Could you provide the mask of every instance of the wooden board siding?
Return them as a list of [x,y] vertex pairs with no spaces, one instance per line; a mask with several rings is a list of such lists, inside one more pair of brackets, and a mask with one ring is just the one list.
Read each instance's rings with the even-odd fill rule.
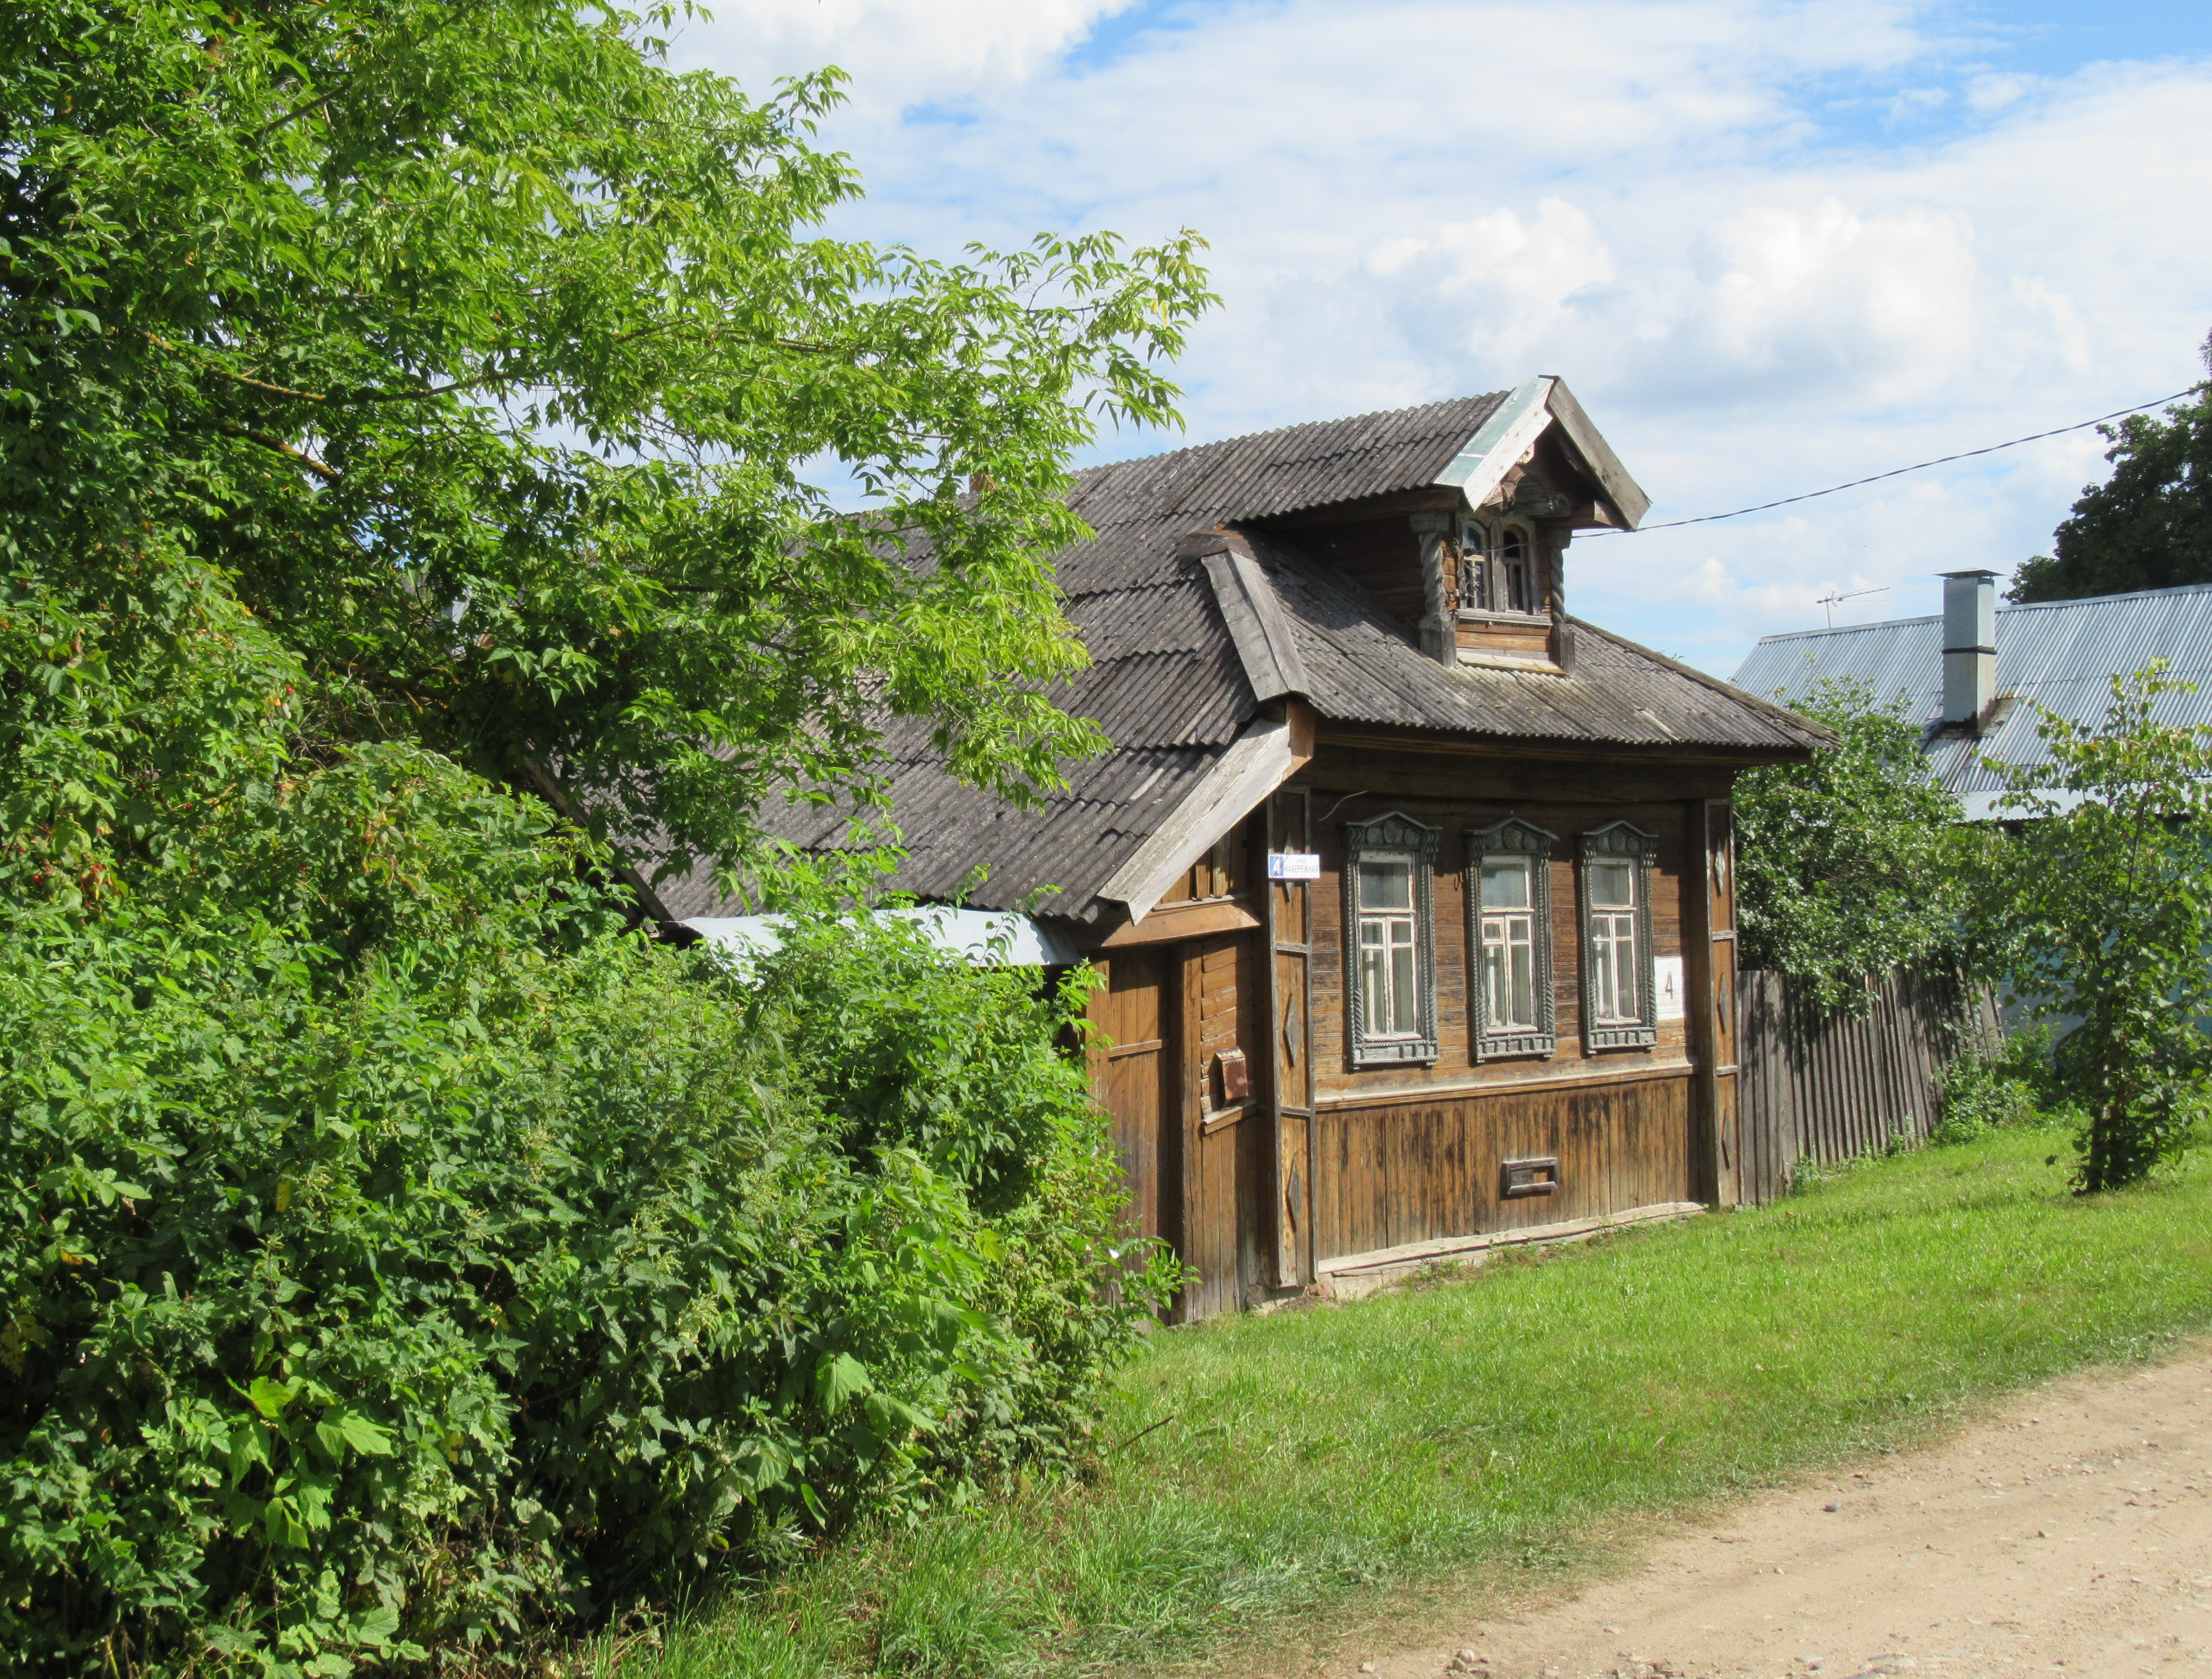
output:
[[[1713,1175],[1695,1150],[1701,1106],[1711,1136],[1713,1092],[1698,1088],[1712,1055],[1732,1034],[1733,1020],[1691,1023],[1700,997],[1694,982],[1732,958],[1714,934],[1728,927],[1727,878],[1711,878],[1706,798],[1728,792],[1729,771],[1711,765],[1576,764],[1380,751],[1368,743],[1324,739],[1305,777],[1323,877],[1310,890],[1310,1028],[1316,1110],[1310,1147],[1314,1229],[1310,1263],[1417,1243],[1538,1226],[1700,1198]],[[1431,1064],[1356,1069],[1350,1064],[1342,880],[1345,825],[1395,810],[1442,831],[1433,886],[1438,1056]],[[1556,1049],[1550,1055],[1478,1061],[1472,1019],[1465,834],[1515,817],[1557,836],[1550,867]],[[1586,1052],[1582,1041],[1578,836],[1621,820],[1657,836],[1650,904],[1654,955],[1686,958],[1686,932],[1701,946],[1685,967],[1685,1018],[1659,1021],[1657,1042],[1640,1048]],[[1559,1187],[1553,1194],[1506,1199],[1501,1191],[1504,1161],[1556,1156]]]
[[[1328,1259],[1448,1237],[1517,1228],[1689,1199],[1689,1077],[1682,1075],[1320,1114],[1314,1124],[1316,1259]],[[1507,1200],[1501,1195],[1501,1161],[1534,1156],[1557,1157],[1559,1188],[1554,1194]]]
[[[1595,1070],[1626,1072],[1655,1064],[1687,1062],[1685,1021],[1660,1021],[1656,1045],[1586,1055],[1581,1043],[1581,961],[1576,842],[1579,834],[1623,819],[1659,837],[1659,855],[1652,877],[1654,953],[1664,957],[1681,955],[1681,892],[1686,839],[1684,803],[1565,804],[1364,795],[1346,799],[1322,780],[1313,790],[1316,810],[1336,809],[1316,836],[1324,873],[1314,892],[1312,1037],[1319,1099],[1389,1094],[1425,1087],[1509,1086],[1519,1080],[1555,1079],[1563,1074]],[[1434,881],[1438,1055],[1433,1064],[1354,1071],[1349,1065],[1341,874],[1344,858],[1343,824],[1395,810],[1443,830]],[[1477,1062],[1474,1051],[1469,990],[1473,980],[1468,940],[1464,831],[1492,825],[1515,816],[1558,836],[1550,875],[1558,1048],[1551,1056]]]
[[1470,655],[1540,663],[1554,660],[1552,623],[1511,617],[1461,617],[1457,625],[1456,642],[1461,651]]
[[[1714,1080],[1716,1055],[1733,1056],[1734,996],[1717,1013],[1700,982],[1727,979],[1733,967],[1725,797],[1733,776],[1727,765],[1510,757],[1325,735],[1310,764],[1202,861],[1191,893],[1238,891],[1258,927],[1206,927],[1183,922],[1206,897],[1162,910],[1159,942],[1097,952],[1109,976],[1093,1013],[1118,1038],[1101,1075],[1144,1230],[1168,1239],[1200,1275],[1171,1314],[1186,1322],[1247,1306],[1316,1279],[1324,1262],[1418,1244],[1546,1226],[1711,1197],[1719,1129],[1741,1146]],[[1345,825],[1397,811],[1441,831],[1432,895],[1438,1055],[1432,1063],[1353,1069],[1348,1058],[1342,879]],[[1550,874],[1556,1049],[1551,1055],[1477,1060],[1473,1026],[1465,835],[1515,817],[1556,836]],[[1624,820],[1656,838],[1649,905],[1654,955],[1684,958],[1685,1016],[1660,1021],[1655,1043],[1589,1053],[1582,1043],[1579,836]],[[1310,885],[1267,881],[1265,855],[1274,850],[1318,852],[1322,877]],[[1555,1190],[1507,1196],[1506,1162],[1556,1159]],[[1231,1100],[1218,1080],[1222,1052],[1241,1051],[1252,1079],[1249,1099]]]
[[1325,562],[1407,628],[1417,625],[1427,609],[1419,538],[1409,520],[1413,510],[1448,508],[1457,504],[1456,492],[1425,491],[1412,496],[1392,497],[1354,518],[1323,512],[1279,520],[1254,521],[1259,527],[1284,536],[1304,551]]

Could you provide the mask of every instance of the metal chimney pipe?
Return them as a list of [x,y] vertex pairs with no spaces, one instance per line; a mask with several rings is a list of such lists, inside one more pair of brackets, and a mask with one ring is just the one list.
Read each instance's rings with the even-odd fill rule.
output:
[[1996,697],[1995,648],[1996,573],[1986,570],[1967,570],[1944,574],[1943,719],[1947,723],[1968,724],[1984,715]]

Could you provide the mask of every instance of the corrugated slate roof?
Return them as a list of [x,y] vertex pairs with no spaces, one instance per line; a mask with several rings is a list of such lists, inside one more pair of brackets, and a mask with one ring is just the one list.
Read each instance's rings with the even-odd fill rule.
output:
[[[960,893],[983,909],[1022,906],[1042,892],[1044,913],[1089,919],[1100,891],[1194,788],[1260,709],[1202,562],[1176,554],[1188,532],[1431,485],[1511,393],[1498,393],[1293,428],[1091,469],[1075,480],[1070,503],[1097,534],[1055,559],[1069,611],[1095,662],[1051,692],[1062,709],[1096,719],[1114,745],[1104,757],[1066,768],[1071,787],[1027,812],[951,780],[926,749],[927,726],[886,719],[884,771],[908,857],[894,884],[927,899]],[[1566,676],[1446,667],[1422,655],[1405,629],[1336,572],[1279,541],[1250,537],[1250,550],[1297,647],[1311,702],[1323,718],[1547,743],[1796,755],[1825,737],[1802,720],[1595,628],[1580,625],[1577,670]],[[764,813],[772,833],[810,849],[837,845],[855,814],[850,807],[795,805]],[[701,873],[659,890],[663,903],[679,920],[738,913]]]
[[1826,739],[1826,732],[1775,707],[1578,619],[1574,666],[1567,674],[1440,664],[1421,654],[1392,620],[1325,567],[1275,543],[1255,538],[1252,544],[1285,608],[1310,686],[1307,697],[1325,719],[1556,743],[1800,752]]
[[[1996,692],[2015,697],[2012,710],[1982,739],[1939,736],[1929,743],[1929,757],[1942,784],[1963,796],[1970,816],[1988,816],[2002,781],[1981,759],[2025,767],[2047,763],[2047,751],[2038,730],[2038,706],[2074,721],[2094,724],[2106,715],[2113,674],[2129,675],[2156,656],[2168,660],[2171,676],[2198,684],[2200,691],[2165,693],[2154,705],[2159,721],[2174,724],[2212,723],[2212,585],[2195,586],[2001,608],[1996,612]],[[1847,678],[1866,682],[1885,702],[1902,698],[1909,716],[1923,726],[1942,716],[1942,618],[1933,616],[1763,638],[1734,676],[1736,686],[1786,701],[1820,680]]]
[[1192,530],[1287,514],[1430,486],[1512,392],[1498,392],[1413,408],[1297,426],[1089,469],[1075,478],[1069,505],[1099,534],[1056,562],[1062,587],[1074,599],[1158,578],[1161,534],[1172,540]]

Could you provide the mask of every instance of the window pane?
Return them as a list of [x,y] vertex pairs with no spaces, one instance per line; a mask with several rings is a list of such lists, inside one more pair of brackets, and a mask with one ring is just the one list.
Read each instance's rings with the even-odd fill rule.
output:
[[1533,948],[1523,941],[1512,946],[1512,1011],[1510,1018],[1515,1025],[1533,1029],[1536,1023],[1534,994],[1534,973]]
[[1484,909],[1528,908],[1530,903],[1530,862],[1526,858],[1486,858],[1480,869],[1480,903]]
[[1591,922],[1593,991],[1598,1019],[1608,1022],[1640,1020],[1638,969],[1633,915],[1595,916]]
[[1593,905],[1609,908],[1629,908],[1634,905],[1634,866],[1626,862],[1592,862],[1587,868],[1588,890]]
[[1418,995],[1414,948],[1409,940],[1395,945],[1392,952],[1392,980],[1394,1008],[1390,1030],[1396,1033],[1411,1034],[1418,1030],[1416,1003]]
[[1377,940],[1370,940],[1364,935],[1372,929],[1364,928],[1360,959],[1363,1011],[1370,1031],[1387,1031],[1389,1007],[1387,954]]
[[1360,864],[1360,898],[1363,909],[1411,909],[1412,905],[1412,866],[1409,859],[1389,858],[1364,859]]
[[1636,957],[1632,917],[1616,918],[1614,942],[1616,953],[1613,964],[1617,989],[1615,1018],[1627,1021],[1639,1018],[1637,977],[1638,964]]
[[1485,1009],[1489,1026],[1494,1030],[1511,1022],[1508,954],[1502,944],[1492,939],[1486,930],[1483,953]]

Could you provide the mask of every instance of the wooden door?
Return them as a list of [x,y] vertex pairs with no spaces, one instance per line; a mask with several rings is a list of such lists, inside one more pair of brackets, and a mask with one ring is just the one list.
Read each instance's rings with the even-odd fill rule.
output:
[[1129,1223],[1133,1232],[1181,1248],[1182,1237],[1182,1111],[1176,1075],[1177,1047],[1174,1041],[1181,970],[1172,947],[1116,950],[1104,963],[1104,984],[1091,995],[1091,1019],[1109,1042],[1095,1062],[1097,1097],[1110,1116],[1112,1136],[1130,1198]]
[[1269,1281],[1260,1238],[1266,1110],[1248,1082],[1242,1095],[1227,1088],[1221,1062],[1225,1052],[1249,1070],[1248,1048],[1258,946],[1249,934],[1237,931],[1186,942],[1178,947],[1182,1001],[1181,1027],[1185,1179],[1183,1257],[1200,1274],[1182,1304],[1182,1317],[1193,1321],[1250,1305]]

